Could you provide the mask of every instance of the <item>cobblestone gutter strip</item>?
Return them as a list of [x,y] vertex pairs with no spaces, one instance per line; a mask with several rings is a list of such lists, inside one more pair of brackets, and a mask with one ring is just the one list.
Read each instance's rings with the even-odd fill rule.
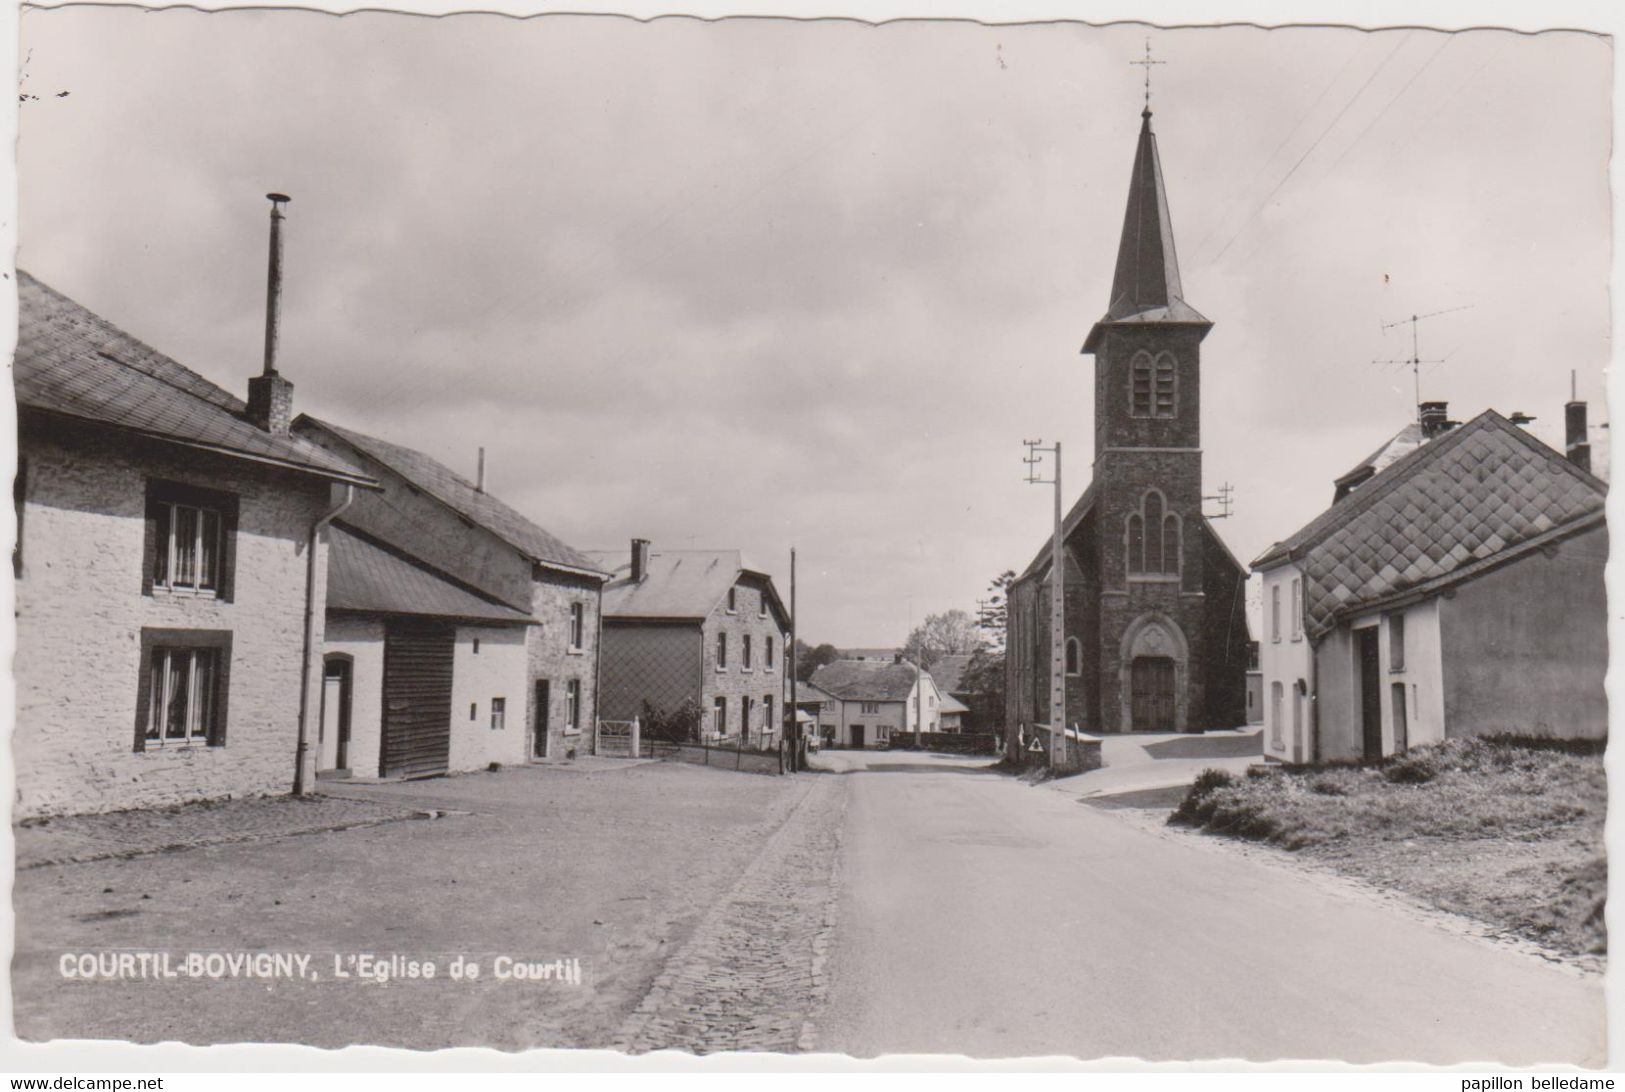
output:
[[304,799],[284,796],[255,798],[66,817],[14,825],[17,870],[112,859],[124,859],[214,845],[233,844],[376,825],[416,817],[422,809],[322,796]]
[[835,919],[837,840],[846,798],[845,779],[819,776],[733,887],[704,916],[686,944],[669,960],[646,996],[614,1036],[614,1048],[631,1054],[667,1048],[702,1053],[721,1051],[797,1051],[811,1041],[813,1022],[827,995],[825,963]]

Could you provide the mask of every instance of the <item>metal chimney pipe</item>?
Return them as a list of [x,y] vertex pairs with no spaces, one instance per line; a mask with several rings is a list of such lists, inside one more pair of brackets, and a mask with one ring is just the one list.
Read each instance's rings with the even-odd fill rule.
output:
[[282,263],[283,249],[281,227],[283,219],[282,206],[292,200],[286,195],[272,192],[266,195],[271,204],[268,268],[266,326],[263,375],[275,375],[280,323],[280,305],[282,282]]
[[486,453],[485,449],[482,445],[478,450],[476,488],[478,492],[485,493],[486,477]]

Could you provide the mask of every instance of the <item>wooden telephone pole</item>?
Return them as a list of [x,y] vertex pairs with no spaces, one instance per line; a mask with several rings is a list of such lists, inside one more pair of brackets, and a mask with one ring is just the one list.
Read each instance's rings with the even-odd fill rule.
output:
[[[1058,441],[1051,447],[1042,447],[1042,439],[1023,441],[1029,452],[1024,459],[1028,469],[1027,483],[1032,484],[1049,484],[1053,486],[1054,521],[1051,564],[1050,685],[1049,719],[1051,731],[1048,760],[1052,769],[1060,770],[1066,767],[1065,635],[1064,624],[1064,534],[1062,508],[1062,445]],[[1036,469],[1042,461],[1043,453],[1054,454],[1053,478],[1043,480]]]

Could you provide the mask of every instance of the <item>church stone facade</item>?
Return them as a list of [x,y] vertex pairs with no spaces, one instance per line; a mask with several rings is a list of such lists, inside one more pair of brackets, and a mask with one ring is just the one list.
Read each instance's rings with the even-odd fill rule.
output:
[[[1065,683],[1067,723],[1086,732],[1189,731],[1236,727],[1244,724],[1248,633],[1245,600],[1246,573],[1203,515],[1200,425],[1200,346],[1212,324],[1184,300],[1151,115],[1144,111],[1108,311],[1092,328],[1082,350],[1096,359],[1094,480],[1065,517]],[[1051,550],[1048,540],[1008,592],[1006,721],[1010,747],[1049,719]]]

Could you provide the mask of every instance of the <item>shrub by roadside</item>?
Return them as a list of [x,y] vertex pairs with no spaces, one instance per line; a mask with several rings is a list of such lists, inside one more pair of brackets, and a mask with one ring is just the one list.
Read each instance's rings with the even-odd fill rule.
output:
[[1606,783],[1600,755],[1526,739],[1454,739],[1375,764],[1309,768],[1285,767],[1242,778],[1215,769],[1203,772],[1168,821],[1213,833],[1259,841],[1320,859],[1344,871],[1421,896],[1438,906],[1507,927],[1524,936],[1573,953],[1603,953],[1607,947],[1602,917],[1607,882],[1602,830],[1606,804]]

